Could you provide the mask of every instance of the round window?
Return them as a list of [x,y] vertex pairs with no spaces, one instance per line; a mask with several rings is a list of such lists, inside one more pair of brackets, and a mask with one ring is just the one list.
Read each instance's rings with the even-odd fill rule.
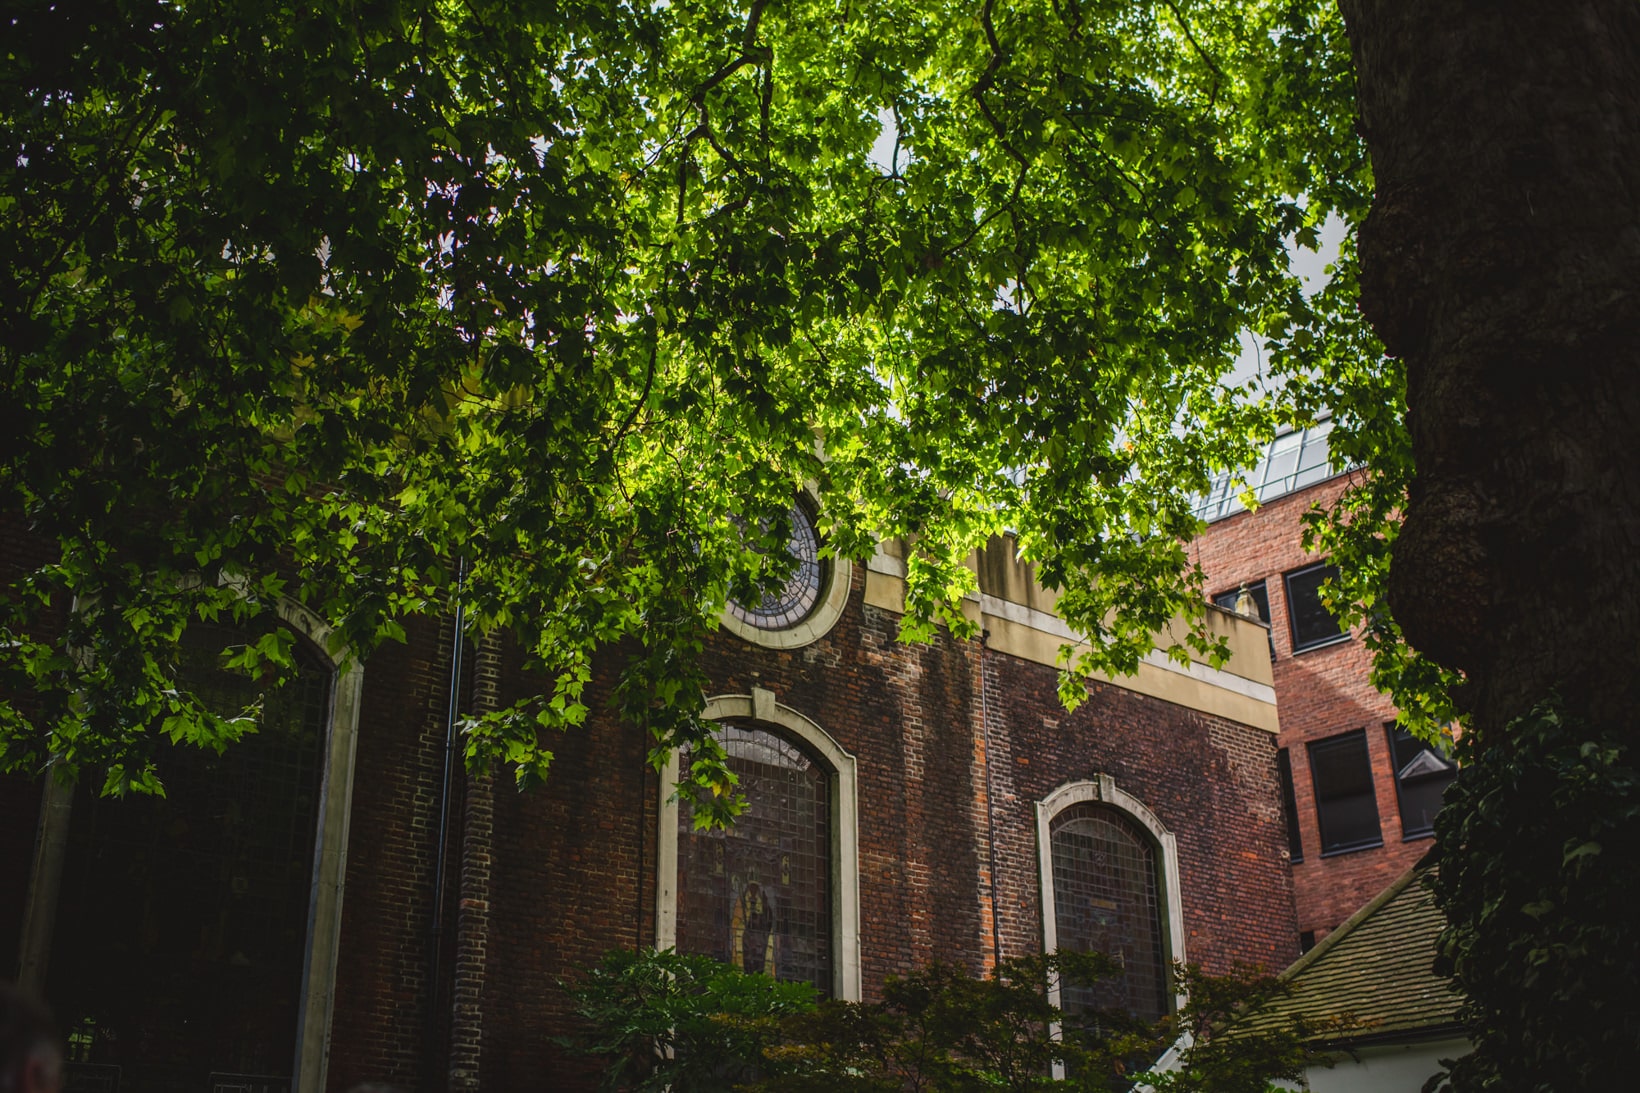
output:
[[786,549],[796,564],[784,585],[765,594],[760,602],[750,605],[731,600],[727,606],[727,614],[732,618],[757,630],[774,631],[789,629],[805,620],[821,601],[825,591],[827,573],[819,552],[820,540],[813,515],[804,504],[796,501],[788,512],[792,531]]

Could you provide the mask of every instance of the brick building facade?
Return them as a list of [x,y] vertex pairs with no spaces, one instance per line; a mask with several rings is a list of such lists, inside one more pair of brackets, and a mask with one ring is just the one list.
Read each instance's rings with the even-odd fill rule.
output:
[[1306,552],[1302,544],[1303,516],[1314,506],[1330,506],[1348,485],[1348,474],[1336,475],[1326,463],[1326,422],[1319,429],[1286,435],[1289,462],[1276,447],[1248,480],[1263,502],[1250,513],[1226,493],[1207,499],[1209,526],[1192,546],[1192,555],[1205,572],[1209,597],[1231,607],[1246,587],[1269,630],[1269,653],[1280,715],[1278,742],[1288,793],[1290,846],[1297,917],[1304,947],[1309,948],[1405,872],[1430,849],[1429,822],[1452,768],[1437,755],[1393,729],[1397,710],[1372,684],[1370,654],[1357,633],[1341,632],[1317,601],[1314,588],[1327,576],[1326,559]]
[[[1225,670],[1151,657],[1131,679],[1097,682],[1074,714],[1059,705],[1053,657],[1069,633],[1005,542],[976,558],[982,591],[967,607],[987,630],[985,641],[898,642],[904,566],[891,548],[864,565],[841,565],[807,625],[760,635],[727,625],[709,645],[714,711],[796,749],[818,766],[831,795],[829,879],[819,884],[833,994],[874,998],[887,975],[939,958],[981,970],[998,956],[1041,951],[1045,936],[1067,936],[1067,907],[1043,910],[1050,858],[1041,842],[1062,802],[1122,821],[1153,865],[1155,930],[1166,952],[1222,971],[1238,960],[1280,969],[1298,954],[1286,836],[1276,774],[1275,707],[1263,628],[1224,610],[1211,617],[1239,655]],[[614,947],[649,946],[678,927],[681,838],[663,778],[648,766],[643,735],[604,712],[614,664],[597,666],[590,723],[560,740],[549,781],[527,792],[457,770],[445,795],[444,764],[454,628],[449,620],[411,624],[406,641],[374,652],[358,677],[339,677],[329,711],[293,1065],[266,1088],[341,1089],[368,1079],[419,1089],[573,1088],[581,1071],[552,1041],[570,1028],[561,983]],[[17,939],[11,968],[56,995],[51,965],[75,939],[40,930],[56,914],[41,858],[75,816],[56,790],[13,779],[0,784],[0,860],[15,883],[0,884],[0,926]],[[531,683],[505,647],[466,648],[460,706],[488,709],[527,693]],[[88,1074],[124,1065],[123,1090],[144,1089],[131,1034],[59,1006],[59,1018],[83,1035],[77,1056]],[[231,1067],[203,1058],[186,1060],[204,1089]],[[184,958],[205,970],[231,959],[200,941]],[[314,637],[318,623],[292,608],[286,622]]]

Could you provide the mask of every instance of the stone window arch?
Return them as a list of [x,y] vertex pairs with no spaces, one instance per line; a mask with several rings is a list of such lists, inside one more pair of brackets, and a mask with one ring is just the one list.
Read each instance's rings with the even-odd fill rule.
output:
[[[301,944],[301,975],[298,989],[292,1083],[296,1089],[323,1089],[333,1011],[358,723],[363,684],[363,667],[318,615],[293,600],[281,598],[275,604],[278,620],[303,639],[305,657],[325,671],[319,718],[320,769],[305,928]],[[23,928],[19,979],[39,991],[47,977],[64,862],[69,846],[75,786],[48,773]]]
[[1170,964],[1186,959],[1176,839],[1146,805],[1102,773],[1095,779],[1063,784],[1036,806],[1045,953],[1071,948],[1100,949],[1126,962],[1129,972],[1122,980],[1088,993],[1051,984],[1049,1000],[1061,1008],[1119,1005],[1146,1017],[1158,1017],[1177,1006]]
[[739,773],[752,805],[729,832],[700,835],[684,830],[689,815],[676,797],[679,757],[672,754],[662,775],[657,858],[656,947],[706,953],[747,969],[814,983],[833,998],[860,999],[859,902],[855,759],[813,721],[776,701],[772,692],[754,688],[752,695],[722,695],[709,700],[703,716],[723,723],[731,767]]

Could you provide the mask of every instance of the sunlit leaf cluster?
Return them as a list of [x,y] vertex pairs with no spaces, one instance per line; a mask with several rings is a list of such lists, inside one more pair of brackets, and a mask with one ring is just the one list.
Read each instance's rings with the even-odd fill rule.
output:
[[[1306,301],[1287,261],[1330,212],[1358,219],[1368,187],[1338,16],[1317,2],[938,0],[629,3],[369,0],[325,4],[104,0],[18,10],[0,83],[0,285],[3,505],[29,536],[5,583],[3,746],[7,766],[116,769],[110,789],[153,788],[166,724],[197,744],[225,743],[234,731],[171,700],[177,634],[193,619],[266,616],[281,596],[303,603],[333,627],[335,651],[363,657],[415,617],[450,613],[458,590],[475,633],[505,632],[524,649],[543,695],[468,723],[469,760],[505,763],[524,781],[547,772],[556,734],[585,720],[599,663],[618,665],[620,713],[650,729],[655,752],[702,737],[700,648],[726,599],[783,579],[784,514],[797,489],[815,487],[830,550],[860,558],[887,536],[910,541],[907,636],[970,629],[958,609],[973,548],[1008,531],[1091,643],[1067,666],[1067,698],[1087,670],[1131,671],[1164,623],[1198,656],[1223,656],[1203,625],[1200,590],[1183,544],[1197,529],[1188,503],[1213,470],[1243,465],[1276,425],[1330,406],[1360,432],[1399,436],[1397,379],[1373,406],[1338,393],[1379,366],[1344,297]],[[1251,392],[1224,384],[1246,330],[1267,339],[1292,384]],[[695,766],[703,788],[728,784],[703,746]]]

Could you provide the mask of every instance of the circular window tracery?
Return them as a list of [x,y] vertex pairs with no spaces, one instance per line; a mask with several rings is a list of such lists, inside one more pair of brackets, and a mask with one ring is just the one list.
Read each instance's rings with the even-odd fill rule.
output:
[[807,491],[794,500],[788,512],[790,532],[786,547],[794,566],[784,583],[764,595],[760,601],[750,604],[730,599],[719,616],[724,628],[742,639],[767,648],[787,650],[804,647],[824,637],[840,619],[847,604],[852,581],[852,565],[848,559],[822,557],[823,540],[818,527],[817,507],[812,493]]
[[791,532],[786,548],[796,566],[782,587],[768,593],[755,605],[747,605],[731,599],[727,606],[728,615],[758,630],[775,631],[787,629],[805,620],[822,600],[826,583],[826,568],[819,554],[820,539],[813,515],[801,501],[793,503],[788,513]]

